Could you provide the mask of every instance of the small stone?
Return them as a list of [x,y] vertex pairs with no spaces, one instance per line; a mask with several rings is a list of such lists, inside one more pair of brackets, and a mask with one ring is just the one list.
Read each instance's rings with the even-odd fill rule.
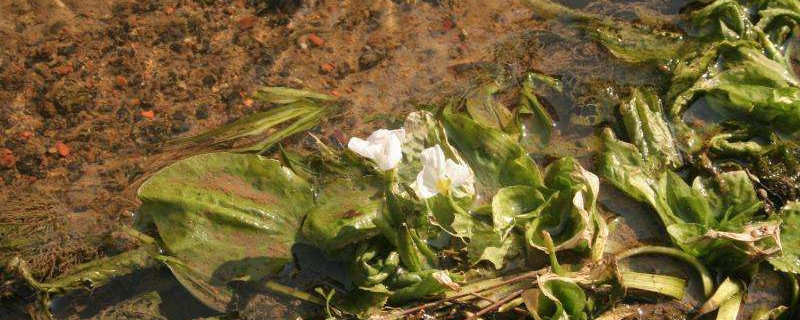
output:
[[128,82],[126,78],[123,76],[117,76],[115,80],[115,82],[118,86],[123,87],[127,86]]
[[314,45],[318,47],[322,47],[325,43],[325,40],[314,33],[312,33],[308,36],[308,40]]
[[155,117],[155,114],[153,110],[142,110],[141,112],[141,116],[145,118],[152,119]]
[[320,70],[324,73],[331,73],[333,70],[334,72],[335,67],[333,64],[329,63],[324,63],[320,65]]
[[11,168],[15,165],[16,161],[16,157],[14,156],[12,151],[9,149],[3,148],[5,149],[0,149],[0,167],[7,168]]
[[61,156],[64,157],[70,156],[69,155],[71,151],[70,147],[60,141],[57,141],[55,145],[57,153]]
[[205,105],[201,105],[200,107],[199,105],[195,111],[195,117],[200,120],[209,118],[208,117],[208,107]]
[[238,25],[240,29],[245,30],[253,28],[253,27],[257,21],[257,17],[252,15],[249,15],[242,18],[238,20]]
[[34,154],[29,154],[20,158],[16,163],[16,167],[19,173],[26,175],[35,176],[43,176],[39,170],[42,163],[41,159],[38,155]]
[[383,56],[373,51],[363,53],[359,58],[358,61],[360,71],[367,70],[372,68],[376,66],[383,60]]
[[62,76],[67,75],[73,72],[73,66],[70,64],[65,64],[54,69],[54,71],[58,74]]

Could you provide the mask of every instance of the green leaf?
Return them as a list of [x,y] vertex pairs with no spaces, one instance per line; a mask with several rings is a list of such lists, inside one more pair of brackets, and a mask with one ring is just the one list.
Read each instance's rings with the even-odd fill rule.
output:
[[[527,157],[523,148],[510,136],[502,132],[483,125],[465,116],[445,111],[442,117],[443,124],[449,140],[464,158],[475,173],[477,194],[491,196],[502,187],[507,186],[506,182],[510,180],[514,181],[523,180],[539,183],[541,179],[537,167],[531,165],[532,161],[521,157]],[[508,165],[515,162],[526,170],[523,177],[519,177],[517,172],[512,177],[507,169]]]
[[381,214],[381,203],[376,196],[381,194],[381,189],[375,186],[375,183],[365,179],[355,181],[351,179],[339,179],[328,183],[319,191],[317,206],[308,213],[303,223],[302,232],[303,239],[329,254],[348,245],[369,239],[380,232],[372,221]]
[[494,82],[490,82],[480,86],[469,94],[465,101],[466,110],[473,120],[483,125],[497,130],[506,131],[510,129],[514,120],[513,115],[509,109],[495,99],[494,95],[500,91],[500,87],[498,83]]
[[423,271],[416,273],[420,280],[412,284],[395,290],[389,298],[389,303],[397,305],[414,300],[439,294],[449,290],[458,290],[459,286],[455,281],[456,276],[445,270],[438,270],[432,269]]
[[587,304],[587,298],[586,294],[571,278],[563,277],[552,274],[547,274],[538,278],[538,290],[534,289],[527,291],[523,294],[523,299],[529,312],[533,315],[535,319],[558,320],[579,320],[588,319],[585,311]]
[[226,283],[235,279],[257,279],[274,274],[292,259],[291,248],[297,238],[303,217],[315,205],[311,185],[277,162],[254,155],[223,153],[210,153],[184,159],[159,171],[140,187],[138,194],[142,202],[139,213],[155,224],[166,256],[159,259],[169,267],[178,279],[194,296],[215,310],[224,311],[231,295]]
[[481,221],[475,221],[473,229],[473,234],[467,246],[467,254],[470,264],[474,265],[481,261],[489,261],[493,265],[495,269],[502,269],[505,264],[512,258],[520,254],[521,247],[520,243],[522,242],[516,234],[512,233],[508,236],[504,238],[498,233],[494,231],[493,227]]
[[32,276],[26,262],[18,257],[12,258],[5,266],[10,270],[17,269],[25,280],[34,288],[40,291],[53,294],[67,293],[77,290],[101,287],[116,277],[127,275],[136,271],[158,266],[157,262],[153,257],[159,254],[154,245],[146,245],[139,248],[113,256],[95,260],[73,267],[69,272],[46,282],[39,282]]
[[328,95],[310,91],[281,87],[262,87],[253,94],[253,97],[264,102],[279,104],[289,104],[305,100],[328,101],[335,100],[335,98]]
[[331,113],[334,109],[316,100],[302,99],[292,96],[288,97],[282,96],[275,99],[288,104],[272,108],[266,111],[260,112],[247,116],[229,124],[221,126],[196,136],[177,140],[178,145],[195,144],[215,145],[240,139],[257,137],[252,141],[248,141],[244,146],[237,149],[237,151],[262,151],[272,146],[276,143],[291,135],[309,130],[319,122],[326,115]]
[[680,167],[683,163],[681,156],[678,152],[671,131],[663,117],[661,101],[652,90],[640,88],[633,88],[631,98],[622,104],[619,108],[628,136],[644,158],[670,168]]
[[511,186],[500,189],[492,199],[492,209],[493,225],[496,232],[505,238],[514,226],[521,226],[538,216],[540,211],[544,208],[544,204],[552,198],[545,196],[535,188],[526,186]]
[[577,161],[570,157],[564,157],[549,165],[545,170],[544,179],[545,185],[553,192],[552,199],[531,222],[526,228],[526,238],[530,246],[546,252],[545,242],[542,236],[542,231],[546,231],[552,236],[555,246],[555,250],[588,248],[594,239],[596,210],[596,202],[599,189],[599,179],[593,174],[583,169]]
[[800,273],[800,203],[796,202],[789,202],[783,207],[778,215],[782,222],[780,240],[781,238],[782,251],[781,255],[767,260],[778,270],[796,275]]
[[[529,73],[524,80],[520,89],[520,100],[518,104],[517,112],[519,116],[530,114],[529,120],[519,119],[524,122],[526,126],[522,131],[522,135],[521,139],[528,139],[533,140],[534,144],[540,147],[544,147],[549,143],[552,133],[555,128],[555,122],[536,96],[534,91],[535,85],[534,81],[544,78],[546,76]],[[555,79],[547,77],[543,80],[550,84],[557,85],[560,89],[560,84]]]

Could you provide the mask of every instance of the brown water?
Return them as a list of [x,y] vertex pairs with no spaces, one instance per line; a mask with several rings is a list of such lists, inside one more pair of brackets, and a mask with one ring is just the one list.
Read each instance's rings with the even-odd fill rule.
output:
[[[262,85],[292,86],[334,94],[350,102],[344,114],[327,120],[315,131],[332,145],[394,123],[418,105],[437,104],[471,86],[475,78],[505,73],[511,80],[531,70],[557,77],[564,85],[564,94],[548,93],[541,97],[558,124],[550,146],[532,149],[542,165],[560,155],[574,155],[591,171],[597,143],[596,128],[614,123],[614,107],[630,85],[663,85],[664,73],[615,60],[598,44],[582,40],[571,27],[535,19],[521,1],[382,0],[262,1],[188,1],[0,0],[0,101],[5,104],[0,109],[0,203],[0,235],[9,239],[33,234],[23,245],[16,244],[0,253],[0,260],[19,254],[32,262],[38,278],[47,279],[62,274],[75,264],[127,249],[131,242],[114,234],[117,225],[129,224],[138,202],[132,193],[142,178],[168,163],[187,155],[188,151],[164,153],[160,147],[170,139],[189,136],[268,107],[247,99],[247,94]],[[73,319],[190,319],[214,314],[193,299],[165,270],[147,270],[118,280],[91,293],[77,293],[56,300],[53,309],[58,318]],[[663,230],[647,207],[628,199],[608,185],[603,185],[600,202],[605,215],[622,220],[609,247],[610,252],[641,243],[666,244]],[[684,0],[609,1],[560,1],[565,5],[626,20],[673,21]],[[697,276],[677,261],[645,258],[632,259],[632,268],[690,279],[688,295],[681,304],[661,301],[646,308],[642,319],[669,319],[691,308],[698,300]],[[235,307],[243,319],[285,318],[303,305],[244,286]],[[776,305],[775,294],[783,294],[773,274],[759,275],[745,304]],[[0,318],[26,319],[28,299],[0,300]],[[293,148],[304,148],[307,137],[301,135],[288,141]],[[311,42],[311,33],[325,42]],[[311,266],[325,261],[305,261]]]

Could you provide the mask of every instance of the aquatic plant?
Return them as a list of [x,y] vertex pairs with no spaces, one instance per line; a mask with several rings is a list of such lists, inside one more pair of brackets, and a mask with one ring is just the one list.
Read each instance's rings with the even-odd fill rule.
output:
[[[263,289],[321,306],[326,318],[390,319],[418,315],[475,319],[489,313],[521,313],[537,319],[624,319],[636,310],[620,301],[632,296],[653,296],[680,300],[686,291],[687,281],[670,275],[636,272],[621,261],[640,255],[659,255],[674,258],[698,272],[704,301],[691,312],[696,316],[716,311],[718,320],[736,319],[748,286],[759,268],[771,268],[785,274],[792,295],[780,306],[757,314],[763,318],[791,317],[797,304],[797,276],[800,271],[800,208],[797,201],[761,188],[758,172],[789,171],[794,134],[800,130],[798,81],[787,56],[800,14],[800,5],[793,0],[741,2],[718,0],[685,13],[682,34],[578,11],[544,0],[529,0],[530,7],[541,17],[564,21],[626,63],[667,70],[671,74],[666,88],[633,86],[617,109],[616,120],[598,132],[603,144],[595,167],[605,182],[650,207],[674,246],[639,246],[612,252],[608,245],[616,224],[600,210],[601,179],[584,167],[589,161],[563,153],[540,168],[535,151],[559,133],[553,117],[537,96],[538,84],[562,90],[559,80],[539,73],[485,82],[445,106],[412,112],[398,128],[376,130],[365,140],[353,137],[345,150],[329,147],[317,138],[314,153],[301,156],[279,147],[280,161],[258,155],[288,136],[306,130],[340,102],[325,95],[285,88],[264,88],[254,96],[280,106],[182,142],[216,144],[253,136],[256,141],[230,152],[207,153],[183,159],[155,173],[140,187],[136,229],[124,229],[141,243],[140,248],[80,266],[73,272],[43,283],[31,277],[22,258],[10,263],[41,295],[45,305],[50,296],[106,283],[112,278],[163,264],[197,300],[224,315],[236,294],[230,283],[240,281],[259,283]],[[326,288],[311,290],[282,283],[281,271],[303,263],[293,250],[302,245],[346,271],[316,270],[329,280]],[[702,101],[724,120],[710,124],[687,121],[686,113]],[[506,106],[495,95],[506,92],[519,99],[514,108]],[[774,170],[761,170],[765,163],[784,166]],[[740,161],[731,165],[732,154]]]

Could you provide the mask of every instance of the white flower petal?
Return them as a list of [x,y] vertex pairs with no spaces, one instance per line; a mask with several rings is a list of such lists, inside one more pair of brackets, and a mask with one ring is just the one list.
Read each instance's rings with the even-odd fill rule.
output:
[[434,146],[423,150],[421,153],[420,159],[424,167],[430,167],[436,170],[437,174],[440,178],[444,178],[444,172],[446,164],[446,158],[443,151],[438,144]]
[[457,188],[461,186],[466,186],[471,187],[474,182],[474,177],[472,172],[470,168],[466,165],[458,163],[450,159],[446,159],[445,174],[450,180],[452,188]]
[[425,167],[418,175],[416,181],[416,190],[419,197],[423,199],[427,199],[433,197],[439,193],[437,188],[438,176],[435,171],[428,167]]
[[399,164],[402,159],[402,141],[395,135],[390,135],[383,145],[381,145],[382,149],[377,158],[376,156],[376,162],[380,170],[387,170],[394,169]]
[[353,137],[348,143],[348,148],[360,155],[374,161],[379,169],[384,171],[394,169],[399,164],[402,159],[402,143],[405,138],[405,130],[401,128],[397,130],[393,130],[379,129],[374,132],[365,140]]
[[370,142],[361,139],[356,137],[354,137],[349,140],[348,145],[349,149],[365,158],[374,159],[374,149],[370,143]]

